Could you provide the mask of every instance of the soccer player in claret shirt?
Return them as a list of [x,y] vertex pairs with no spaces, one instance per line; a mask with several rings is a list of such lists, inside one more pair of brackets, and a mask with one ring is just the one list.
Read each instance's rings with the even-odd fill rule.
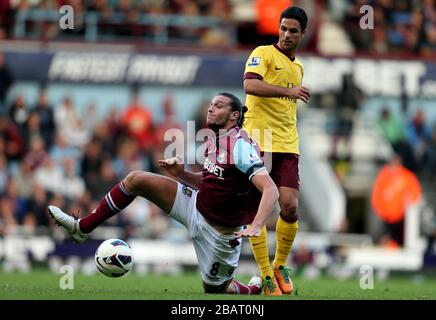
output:
[[[205,293],[261,294],[262,290],[262,279],[254,276],[249,284],[245,285],[233,279],[235,270],[238,264],[241,248],[242,237],[258,236],[265,221],[271,214],[278,199],[278,190],[260,159],[256,144],[241,127],[243,120],[243,106],[237,97],[228,93],[220,93],[211,100],[207,115],[207,124],[212,133],[206,142],[204,167],[201,172],[194,173],[186,170],[180,158],[176,157],[159,161],[159,165],[172,175],[175,179],[143,171],[135,171],[130,173],[103,198],[98,208],[82,219],[75,218],[65,213],[58,207],[48,206],[49,213],[55,220],[78,243],[83,242],[96,227],[109,218],[123,210],[139,195],[153,202],[171,217],[184,225],[192,238],[200,269]],[[257,210],[246,210],[247,206],[252,208],[255,203]]]
[[276,248],[275,257],[271,266],[269,258],[266,227],[264,225],[260,237],[250,238],[252,249],[264,282],[265,294],[277,296],[283,293],[290,294],[294,288],[286,265],[286,261],[290,253],[298,228],[298,216],[297,212],[299,191],[299,145],[297,127],[297,98],[307,103],[310,96],[309,89],[301,85],[305,69],[295,55],[300,42],[305,33],[307,22],[307,14],[299,7],[289,7],[282,12],[279,23],[279,36],[277,44],[261,46],[254,49],[247,61],[244,76],[244,88],[246,95],[246,105],[248,110],[245,116],[244,127],[250,135],[259,142],[264,162],[279,190],[280,213],[276,226]]

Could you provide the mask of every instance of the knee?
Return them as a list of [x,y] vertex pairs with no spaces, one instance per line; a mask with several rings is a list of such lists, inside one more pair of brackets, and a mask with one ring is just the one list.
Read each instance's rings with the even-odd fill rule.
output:
[[281,207],[282,211],[281,209],[280,215],[283,220],[287,222],[292,223],[296,222],[298,219],[298,202],[299,201],[295,200],[294,201],[290,201],[282,204]]
[[147,172],[139,171],[133,171],[128,174],[124,180],[124,184],[127,189],[131,192],[135,194],[137,194],[138,189],[142,184],[143,186],[143,181],[145,181],[148,179],[145,179],[148,173]]

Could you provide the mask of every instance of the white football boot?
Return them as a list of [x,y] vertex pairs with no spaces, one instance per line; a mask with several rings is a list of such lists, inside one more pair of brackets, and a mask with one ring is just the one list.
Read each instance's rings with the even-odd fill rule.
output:
[[260,290],[261,293],[263,286],[263,281],[261,277],[259,276],[253,276],[250,280],[248,284],[249,285],[253,285],[257,286]]
[[90,234],[85,234],[80,231],[79,223],[79,219],[68,214],[63,212],[62,210],[55,206],[48,206],[48,212],[51,217],[55,220],[57,224],[63,228],[69,235],[71,239],[77,243],[81,243],[88,239]]

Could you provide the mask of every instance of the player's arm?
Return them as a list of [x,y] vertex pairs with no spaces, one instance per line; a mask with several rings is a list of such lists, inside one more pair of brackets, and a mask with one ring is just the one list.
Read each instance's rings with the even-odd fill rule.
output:
[[185,169],[183,160],[178,156],[172,158],[163,160],[158,160],[158,165],[164,169],[178,181],[184,184],[186,184],[198,190],[201,181],[202,173],[200,172],[192,172]]
[[272,214],[277,200],[278,200],[279,194],[278,190],[268,173],[254,146],[240,138],[235,145],[233,151],[233,158],[235,162],[235,166],[242,172],[246,174],[248,179],[251,181],[262,194],[261,200],[255,217],[254,219],[248,228],[240,232],[235,233],[236,237],[248,236],[259,236],[266,219]]
[[267,172],[266,167],[254,174],[251,180],[252,182],[262,194],[261,200],[258,209],[257,213],[252,223],[245,229],[240,232],[235,233],[235,236],[240,237],[255,237],[261,235],[261,230],[267,219],[273,212],[275,205],[278,200],[279,196],[279,192],[275,184]]
[[260,78],[246,78],[244,81],[244,90],[246,94],[262,97],[287,97],[293,99],[299,99],[306,103],[307,103],[310,97],[310,90],[303,86],[298,86],[291,88],[284,87],[270,84],[264,81]]

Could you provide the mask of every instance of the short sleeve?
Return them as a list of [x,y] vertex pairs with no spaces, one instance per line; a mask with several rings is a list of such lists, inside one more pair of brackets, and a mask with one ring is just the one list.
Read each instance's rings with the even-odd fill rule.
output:
[[268,67],[268,59],[266,51],[261,47],[257,47],[257,48],[253,50],[246,63],[244,75],[248,73],[255,73],[263,77],[264,77],[267,71]]
[[253,177],[256,173],[265,168],[263,162],[260,158],[254,146],[248,142],[243,139],[238,139],[234,146],[233,153],[233,157],[235,165],[239,170],[247,175],[249,180]]

